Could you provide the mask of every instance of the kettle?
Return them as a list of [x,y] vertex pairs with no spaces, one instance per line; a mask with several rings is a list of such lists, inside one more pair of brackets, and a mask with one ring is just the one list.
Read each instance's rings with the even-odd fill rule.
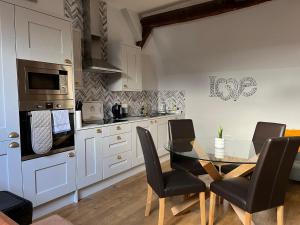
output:
[[112,111],[113,117],[114,119],[118,119],[122,118],[122,105],[117,103],[115,103],[112,107]]

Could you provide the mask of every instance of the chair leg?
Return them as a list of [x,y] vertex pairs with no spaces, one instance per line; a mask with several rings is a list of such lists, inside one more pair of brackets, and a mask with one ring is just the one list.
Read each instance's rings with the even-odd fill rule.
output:
[[244,225],[251,225],[252,221],[252,214],[245,212]]
[[209,215],[209,225],[213,225],[214,221],[215,210],[216,198],[216,194],[212,192],[210,192],[210,200]]
[[201,223],[201,225],[206,225],[206,214],[205,203],[206,199],[205,196],[205,192],[201,192],[199,193],[200,207]]
[[283,205],[278,207],[277,208],[277,225],[284,225],[284,207]]
[[150,215],[151,207],[152,199],[153,195],[153,191],[150,185],[148,183],[147,192],[147,199],[146,203],[145,216],[149,216]]
[[158,225],[163,225],[164,221],[164,217],[165,205],[165,198],[159,198],[159,216]]

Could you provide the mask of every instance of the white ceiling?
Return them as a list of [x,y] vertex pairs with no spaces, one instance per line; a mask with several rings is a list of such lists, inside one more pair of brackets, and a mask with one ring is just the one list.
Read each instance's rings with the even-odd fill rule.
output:
[[107,0],[107,2],[112,4],[120,8],[125,8],[130,9],[140,14],[157,10],[168,7],[172,7],[175,5],[179,4],[179,5],[187,3],[192,3],[190,2],[196,3],[210,1],[208,0]]

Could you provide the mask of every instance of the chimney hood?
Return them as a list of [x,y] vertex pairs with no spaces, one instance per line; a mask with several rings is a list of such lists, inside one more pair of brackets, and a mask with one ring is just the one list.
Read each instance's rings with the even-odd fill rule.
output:
[[[104,28],[102,19],[104,13],[100,11],[105,10],[102,4],[107,4],[98,0],[82,0],[83,8],[83,27],[84,25],[83,34],[83,58],[82,62],[84,71],[87,71],[103,73],[121,73],[122,70],[114,66],[109,63],[103,58],[104,54],[107,37],[106,38],[107,33],[107,29]],[[106,17],[106,11],[105,14]]]

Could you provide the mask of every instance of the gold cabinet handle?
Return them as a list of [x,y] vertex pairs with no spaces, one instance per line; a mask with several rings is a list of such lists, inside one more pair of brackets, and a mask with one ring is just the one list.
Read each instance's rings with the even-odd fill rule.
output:
[[128,88],[128,85],[124,84],[124,88]]
[[71,158],[75,157],[75,153],[73,152],[69,152],[68,155],[69,158]]
[[151,121],[151,124],[155,123],[153,122],[155,121]]
[[116,129],[118,130],[121,130],[121,127],[119,126],[118,125]]
[[13,142],[9,144],[9,148],[18,148],[20,146],[19,143],[15,142]]
[[96,132],[98,133],[102,133],[102,130],[101,129],[97,129]]
[[121,140],[122,139],[121,136],[117,136],[117,140]]
[[71,64],[73,62],[69,59],[65,59],[64,62],[68,64]]
[[18,138],[19,136],[20,135],[16,132],[12,132],[7,136],[10,138]]
[[117,157],[118,160],[121,160],[122,158],[121,154],[120,156],[119,154]]

